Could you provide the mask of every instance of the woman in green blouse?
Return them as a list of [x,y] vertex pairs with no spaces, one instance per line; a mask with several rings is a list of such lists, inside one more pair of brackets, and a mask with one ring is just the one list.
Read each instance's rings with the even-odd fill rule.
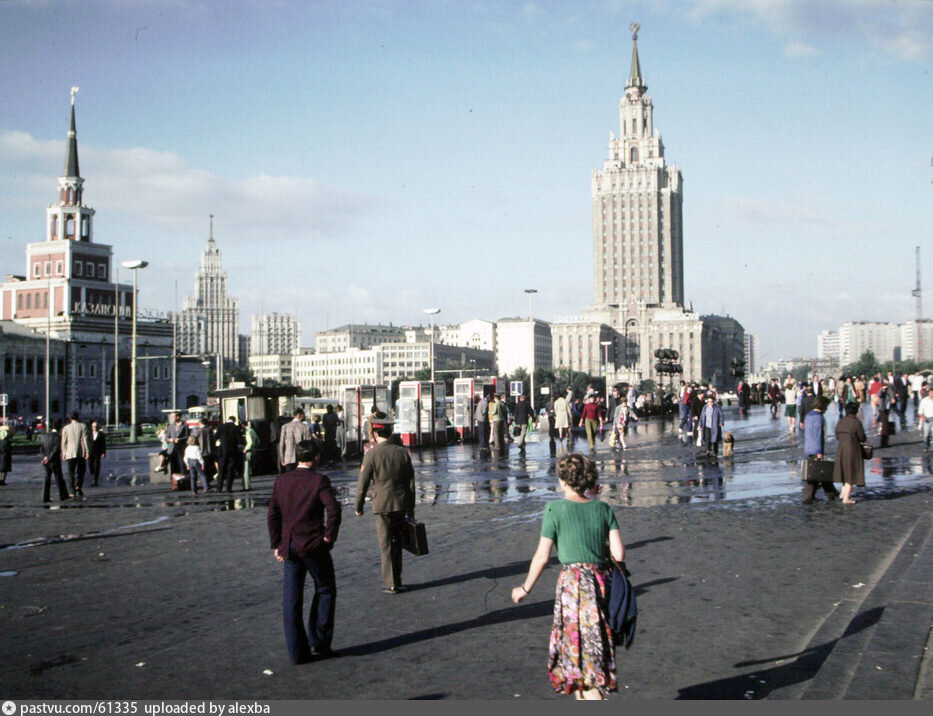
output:
[[579,452],[563,456],[558,463],[557,473],[564,498],[550,502],[546,507],[539,544],[531,562],[528,574],[522,585],[512,589],[512,601],[518,603],[531,591],[549,560],[552,546],[556,543],[561,570],[557,583],[553,625],[549,645],[549,672],[552,685],[557,693],[572,694],[578,699],[602,699],[606,694],[617,690],[614,643],[607,616],[607,606],[611,581],[610,556],[620,562],[624,560],[624,547],[615,515],[608,504],[594,498],[598,473],[594,462]]

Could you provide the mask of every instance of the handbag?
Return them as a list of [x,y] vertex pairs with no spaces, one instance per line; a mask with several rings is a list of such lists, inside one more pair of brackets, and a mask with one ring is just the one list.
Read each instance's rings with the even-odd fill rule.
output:
[[429,553],[425,524],[410,517],[406,517],[402,534],[402,547],[406,550],[417,556],[425,555]]
[[834,473],[834,463],[830,460],[819,460],[812,456],[804,460],[802,464],[801,479],[806,482],[814,483],[827,482],[832,482]]
[[873,447],[869,444],[861,444],[860,446],[862,458],[863,460],[867,460],[872,459],[873,455]]

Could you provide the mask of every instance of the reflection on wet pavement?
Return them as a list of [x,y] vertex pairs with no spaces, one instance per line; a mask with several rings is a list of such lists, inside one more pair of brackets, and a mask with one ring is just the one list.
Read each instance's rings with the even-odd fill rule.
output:
[[[613,450],[605,440],[590,454],[584,437],[575,437],[572,449],[592,455],[600,470],[601,498],[615,505],[638,507],[668,504],[704,504],[730,502],[738,509],[766,498],[797,501],[800,497],[799,463],[802,456],[802,436],[789,431],[785,418],[771,419],[767,406],[755,406],[743,417],[736,408],[725,408],[726,429],[735,436],[735,457],[708,459],[690,439],[681,439],[675,420],[643,420],[626,436],[628,450]],[[547,436],[534,434],[524,454],[512,443],[503,456],[480,454],[475,444],[412,451],[418,504],[471,504],[535,500],[541,503],[559,496],[556,477],[556,460],[566,446],[550,444]],[[170,492],[168,484],[149,484],[147,447],[110,452],[101,485],[109,489],[96,494],[87,488],[85,498],[47,506],[49,510],[161,507],[186,513],[267,508],[273,477],[257,477],[251,493],[193,495],[187,492]],[[933,454],[910,456],[893,454],[876,457],[866,463],[866,486],[857,492],[869,499],[928,489],[933,485]],[[329,476],[343,505],[353,506],[359,462],[349,461],[320,469]],[[826,416],[827,454],[835,451],[833,433],[838,415],[831,407]],[[874,431],[869,410],[864,422],[870,439]],[[902,438],[918,443],[920,433],[915,429]]]

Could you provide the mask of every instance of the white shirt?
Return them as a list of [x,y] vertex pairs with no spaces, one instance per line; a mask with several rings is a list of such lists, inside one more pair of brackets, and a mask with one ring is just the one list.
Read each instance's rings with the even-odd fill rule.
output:
[[918,407],[918,415],[926,421],[933,421],[933,398],[929,394],[921,400]]

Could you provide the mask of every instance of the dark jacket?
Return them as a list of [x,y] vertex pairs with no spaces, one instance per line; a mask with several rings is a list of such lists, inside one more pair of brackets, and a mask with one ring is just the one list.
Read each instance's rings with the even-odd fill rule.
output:
[[0,472],[11,472],[11,442],[8,436],[4,438],[0,439]]
[[275,481],[267,515],[267,524],[272,548],[285,547],[282,551],[287,553],[289,545],[293,542],[299,554],[308,554],[321,545],[325,536],[332,547],[336,541],[341,521],[341,506],[327,477],[310,469],[298,466],[295,470],[278,476]]
[[46,457],[48,465],[52,463],[56,460],[61,461],[61,444],[60,435],[58,431],[52,430],[43,435],[40,443],[39,454],[40,460]]
[[514,410],[514,422],[519,425],[525,424],[528,422],[531,412],[531,407],[528,401],[518,400]]
[[219,426],[216,433],[217,441],[217,455],[220,457],[227,457],[242,453],[242,442],[240,428],[233,422],[228,421]]
[[614,644],[620,645],[624,644],[625,648],[629,648],[633,641],[637,619],[637,604],[634,590],[628,579],[629,573],[623,561],[618,567],[614,562],[612,568],[612,577],[608,607],[608,615],[609,625],[613,635]]
[[89,457],[103,457],[106,453],[106,436],[102,431],[98,431],[96,438],[90,431],[88,435]]

